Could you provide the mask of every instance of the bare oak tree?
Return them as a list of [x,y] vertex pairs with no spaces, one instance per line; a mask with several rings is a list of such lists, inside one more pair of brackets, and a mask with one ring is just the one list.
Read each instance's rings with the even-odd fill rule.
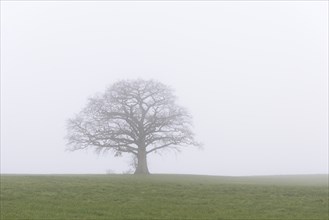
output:
[[137,166],[134,174],[148,174],[147,155],[153,153],[168,149],[179,150],[179,147],[186,146],[196,146],[200,145],[194,139],[194,135],[191,128],[191,124],[192,118],[185,109],[176,104],[174,95],[171,89],[165,85],[159,82],[151,80],[142,80],[125,80],[115,83],[106,90],[104,94],[90,98],[86,107],[72,119],[68,120],[68,136],[67,134],[68,145],[71,150],[83,149],[93,147],[97,152],[108,151],[113,151],[116,157],[126,153],[133,154],[137,159]]

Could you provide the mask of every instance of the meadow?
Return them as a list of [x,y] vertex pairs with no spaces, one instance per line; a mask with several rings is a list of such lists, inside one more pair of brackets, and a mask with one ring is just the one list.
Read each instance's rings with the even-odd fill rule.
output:
[[125,175],[1,175],[1,220],[14,219],[144,219],[265,219],[329,219],[328,188],[328,175],[265,176],[253,177],[230,177],[208,176],[178,175],[151,175],[147,176]]

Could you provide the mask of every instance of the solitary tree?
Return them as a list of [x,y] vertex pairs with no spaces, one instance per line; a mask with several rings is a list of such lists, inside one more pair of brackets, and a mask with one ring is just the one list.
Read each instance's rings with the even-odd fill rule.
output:
[[113,84],[102,94],[89,99],[88,103],[84,109],[72,119],[68,120],[68,131],[67,138],[69,149],[74,150],[83,149],[91,147],[99,152],[108,151],[112,151],[115,156],[119,156],[123,153],[129,153],[134,155],[137,159],[137,163],[135,174],[148,174],[147,155],[153,153],[168,149],[178,150],[182,146],[196,146],[200,145],[194,139],[194,135],[191,129],[191,117],[185,109],[176,104],[174,95],[171,89],[162,83],[151,80],[124,80]]

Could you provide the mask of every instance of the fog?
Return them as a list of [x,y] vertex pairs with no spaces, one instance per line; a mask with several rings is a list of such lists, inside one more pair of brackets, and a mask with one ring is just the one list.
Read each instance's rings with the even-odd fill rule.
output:
[[100,1],[96,2],[80,1],[36,1],[32,2],[16,1],[1,1],[1,173],[29,173],[33,174],[72,173],[104,173],[110,169],[119,174],[129,169],[130,156],[115,157],[111,154],[96,155],[92,149],[72,152],[65,150],[66,122],[85,106],[89,97],[102,92],[110,85],[120,79],[154,79],[172,87],[175,91],[179,104],[187,108],[193,117],[195,137],[203,143],[203,148],[184,148],[181,153],[166,152],[161,155],[152,154],[148,158],[150,173],[204,174],[209,175],[256,175],[328,173],[328,2],[322,1],[285,2],[267,1],[242,2],[154,1]]

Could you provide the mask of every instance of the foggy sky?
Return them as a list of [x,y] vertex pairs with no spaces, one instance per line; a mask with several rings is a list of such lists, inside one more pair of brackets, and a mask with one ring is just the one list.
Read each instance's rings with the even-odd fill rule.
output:
[[92,150],[71,152],[65,150],[66,121],[85,107],[87,98],[104,91],[106,87],[120,79],[154,79],[173,87],[179,103],[187,108],[193,116],[194,126],[197,137],[204,145],[203,149],[184,149],[179,155],[168,151],[162,155],[150,155],[148,160],[150,173],[179,173],[225,175],[252,175],[328,173],[328,28],[328,2],[323,1],[283,2],[268,1],[242,2],[152,1],[140,2],[123,2],[109,1],[91,2],[37,1],[33,2],[1,1],[1,173],[105,173],[108,168],[118,173],[128,170],[129,156],[117,158],[110,154],[96,155]]

